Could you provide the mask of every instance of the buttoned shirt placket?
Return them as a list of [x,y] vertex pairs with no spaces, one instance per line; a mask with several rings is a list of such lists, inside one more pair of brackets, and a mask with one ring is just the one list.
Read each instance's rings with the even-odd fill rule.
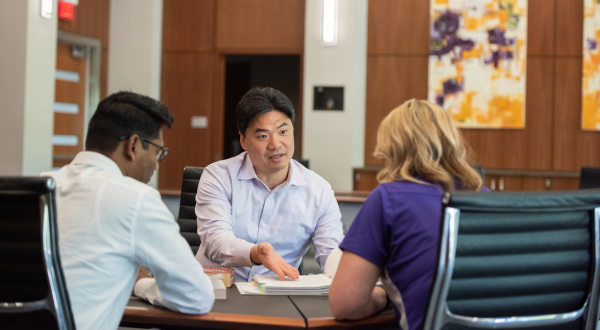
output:
[[[255,244],[258,244],[262,242],[268,242],[270,237],[270,231],[268,227],[271,222],[273,215],[273,211],[275,208],[275,195],[286,187],[289,183],[289,176],[288,180],[271,190],[266,186],[262,180],[255,178],[256,181],[260,182],[259,184],[263,186],[267,194],[264,200],[263,206],[260,218],[258,222],[257,233]],[[251,278],[255,275],[260,271],[260,267],[250,267],[249,278]]]

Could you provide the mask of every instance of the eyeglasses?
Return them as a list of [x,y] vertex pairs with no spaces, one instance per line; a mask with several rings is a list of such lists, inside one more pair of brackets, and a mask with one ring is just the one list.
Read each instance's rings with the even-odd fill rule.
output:
[[[161,149],[161,152],[156,155],[157,161],[158,162],[162,161],[163,158],[168,154],[169,150],[170,149],[163,146],[158,145],[150,141],[149,140],[138,135],[138,138],[142,141],[148,143]],[[122,136],[119,141],[123,141],[130,138],[132,136]]]

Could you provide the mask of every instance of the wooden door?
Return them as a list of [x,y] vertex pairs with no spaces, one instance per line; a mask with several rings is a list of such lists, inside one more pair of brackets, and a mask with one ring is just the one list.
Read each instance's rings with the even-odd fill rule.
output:
[[72,45],[60,43],[57,46],[57,60],[56,69],[54,115],[53,156],[53,168],[57,168],[69,164],[74,157],[78,152],[83,151],[84,143],[85,113],[86,83],[87,85],[87,52],[83,51],[77,57],[73,56]]

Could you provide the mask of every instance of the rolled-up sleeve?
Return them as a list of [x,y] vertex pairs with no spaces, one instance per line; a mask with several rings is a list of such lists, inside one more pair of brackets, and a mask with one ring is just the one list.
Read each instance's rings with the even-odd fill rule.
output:
[[136,262],[150,268],[154,275],[155,281],[142,281],[135,286],[136,294],[154,304],[184,313],[197,314],[203,314],[209,312],[214,302],[214,292],[210,281],[199,262],[195,259],[188,244],[179,232],[179,227],[175,222],[172,215],[162,201],[158,192],[152,189],[147,191],[141,198],[136,219],[133,243]]
[[219,175],[218,168],[207,167],[204,171],[201,177],[196,197],[196,205],[195,212],[197,217],[198,231],[201,241],[201,246],[197,253],[203,253],[207,259],[224,267],[230,267],[251,266],[250,251],[255,244],[250,243],[245,240],[236,237],[233,230],[232,215],[232,208],[230,199],[231,193],[224,183],[232,178],[225,174]]
[[329,188],[325,194],[326,203],[324,205],[324,210],[318,219],[313,238],[313,242],[315,246],[315,259],[320,266],[322,272],[324,269],[325,263],[331,251],[338,247],[344,238],[343,229],[341,219],[341,215],[337,201],[332,190]]

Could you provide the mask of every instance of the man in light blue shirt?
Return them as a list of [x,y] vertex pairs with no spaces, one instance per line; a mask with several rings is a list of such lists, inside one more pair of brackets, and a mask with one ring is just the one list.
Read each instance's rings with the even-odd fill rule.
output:
[[196,257],[203,266],[219,266],[235,268],[235,281],[246,282],[254,275],[273,272],[283,279],[285,275],[295,280],[298,276],[298,267],[312,240],[316,248],[315,258],[322,270],[330,252],[339,246],[343,238],[341,214],[331,186],[322,178],[292,159],[294,148],[293,124],[295,116],[292,104],[284,94],[272,88],[255,87],[244,95],[236,107],[236,120],[242,147],[246,151],[235,157],[214,163],[206,167],[201,177],[196,198],[196,213],[201,244]]

